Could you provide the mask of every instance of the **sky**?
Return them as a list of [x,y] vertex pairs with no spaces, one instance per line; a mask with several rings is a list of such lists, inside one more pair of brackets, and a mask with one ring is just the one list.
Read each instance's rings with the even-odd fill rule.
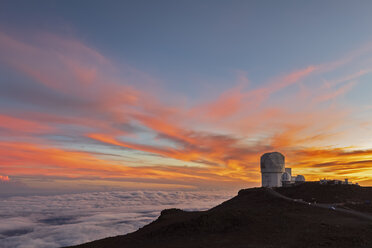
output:
[[302,174],[309,180],[347,178],[362,185],[372,185],[372,29],[372,1],[206,1],[70,1],[0,1],[0,195],[70,192],[105,191],[124,189],[164,190],[168,189],[191,190],[234,189],[260,186],[259,159],[264,152],[278,151],[286,155],[286,166],[291,167],[294,174]]

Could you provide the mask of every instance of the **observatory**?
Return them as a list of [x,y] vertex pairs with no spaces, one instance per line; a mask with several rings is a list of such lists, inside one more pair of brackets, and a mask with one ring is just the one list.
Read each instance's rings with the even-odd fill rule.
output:
[[261,163],[262,183],[262,187],[277,187],[282,186],[282,176],[284,172],[285,174],[285,158],[282,154],[277,152],[272,152],[274,153],[268,153],[264,154],[261,158]]
[[300,175],[296,176],[297,177],[292,177],[292,172],[291,168],[285,168],[285,159],[284,155],[278,152],[273,152],[271,153],[266,153],[261,156],[260,167],[261,165],[262,183],[262,187],[276,187],[289,186],[298,183],[306,182],[304,176]]

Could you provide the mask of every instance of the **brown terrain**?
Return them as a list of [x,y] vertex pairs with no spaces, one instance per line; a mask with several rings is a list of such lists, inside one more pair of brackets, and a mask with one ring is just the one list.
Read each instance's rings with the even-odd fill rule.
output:
[[291,247],[295,248],[318,247],[372,247],[372,209],[371,205],[372,195],[372,188],[362,187],[351,185],[321,185],[314,183],[306,183],[294,187],[270,189],[256,188],[241,190],[237,196],[207,211],[195,212],[187,212],[177,209],[164,210],[157,220],[130,234],[102,239],[73,247],[80,248],[145,248],[149,247],[153,248],[214,247],[261,247],[265,248],[274,247]]

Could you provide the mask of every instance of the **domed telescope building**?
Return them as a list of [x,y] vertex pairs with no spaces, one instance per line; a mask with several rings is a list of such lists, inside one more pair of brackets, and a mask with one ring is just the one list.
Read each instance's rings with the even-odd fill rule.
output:
[[261,158],[260,164],[262,177],[262,187],[274,187],[291,186],[291,185],[305,182],[304,176],[300,175],[296,177],[292,177],[292,172],[291,168],[285,168],[285,159],[284,155],[278,152],[274,152],[270,153],[265,153]]

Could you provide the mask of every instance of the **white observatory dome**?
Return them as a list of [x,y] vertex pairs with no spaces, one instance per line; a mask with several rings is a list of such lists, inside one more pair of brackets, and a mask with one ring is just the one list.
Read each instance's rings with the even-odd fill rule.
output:
[[282,175],[282,178],[281,178],[283,182],[290,182],[291,181],[291,177],[289,173],[288,172],[284,172]]
[[285,170],[284,165],[285,167],[285,156],[278,152],[273,152],[271,153],[265,153],[265,154],[261,156],[261,172],[266,173],[277,173],[284,172]]
[[297,177],[296,175],[295,181],[298,182],[305,182],[305,177],[302,175],[298,175]]

